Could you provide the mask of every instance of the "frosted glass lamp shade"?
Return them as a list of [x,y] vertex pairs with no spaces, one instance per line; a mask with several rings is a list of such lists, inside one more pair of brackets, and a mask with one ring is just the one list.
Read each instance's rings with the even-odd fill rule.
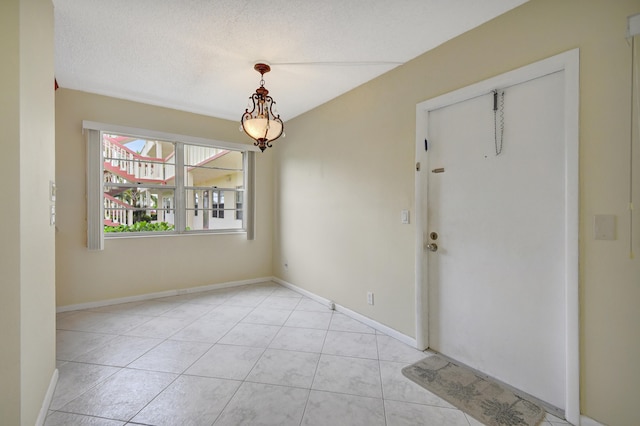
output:
[[275,140],[282,134],[283,126],[280,120],[269,120],[265,118],[254,118],[243,121],[243,125],[244,130],[253,140],[265,139],[269,141]]

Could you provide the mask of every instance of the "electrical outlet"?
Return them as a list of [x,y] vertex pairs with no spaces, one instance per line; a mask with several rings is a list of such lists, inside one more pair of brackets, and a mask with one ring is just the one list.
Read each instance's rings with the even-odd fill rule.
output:
[[367,303],[370,305],[374,305],[374,296],[373,292],[367,292]]

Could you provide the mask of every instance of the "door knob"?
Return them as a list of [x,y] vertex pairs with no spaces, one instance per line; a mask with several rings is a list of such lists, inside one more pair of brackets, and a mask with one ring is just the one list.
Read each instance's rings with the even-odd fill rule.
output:
[[431,243],[426,245],[426,249],[432,252],[436,252],[438,249],[438,247],[436,243]]

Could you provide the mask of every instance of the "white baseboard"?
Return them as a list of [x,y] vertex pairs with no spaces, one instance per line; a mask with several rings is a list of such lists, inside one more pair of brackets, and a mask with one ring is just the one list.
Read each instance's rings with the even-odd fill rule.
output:
[[259,278],[221,283],[183,289],[177,289],[165,291],[112,299],[57,307],[56,312],[63,312],[88,309],[123,303],[141,301],[165,297],[189,294],[219,289],[228,288],[271,281],[272,277],[264,277]]
[[43,426],[45,422],[57,383],[59,375],[58,369],[55,369],[52,375],[49,386],[46,393],[43,401],[42,406],[35,424],[37,426]]
[[324,298],[306,290],[296,286],[292,284],[277,277],[272,277],[271,280],[275,282],[307,297],[319,303],[328,307],[331,301],[328,299]]
[[607,426],[603,424],[596,421],[586,416],[582,415],[580,417],[580,426]]
[[[335,304],[335,310],[369,326],[412,347],[417,348],[417,344],[416,339],[402,333],[363,315],[349,309],[339,304]],[[271,280],[322,304],[328,307],[331,302],[329,299],[324,298],[281,279],[277,277],[272,277]]]

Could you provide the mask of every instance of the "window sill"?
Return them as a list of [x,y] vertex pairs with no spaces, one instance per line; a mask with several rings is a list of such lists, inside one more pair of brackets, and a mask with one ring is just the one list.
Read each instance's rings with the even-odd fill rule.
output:
[[170,237],[199,236],[225,235],[242,234],[247,234],[246,229],[239,229],[237,230],[221,230],[199,231],[187,231],[182,233],[162,232],[142,232],[110,233],[104,234],[104,240],[118,240],[122,239],[145,238]]

